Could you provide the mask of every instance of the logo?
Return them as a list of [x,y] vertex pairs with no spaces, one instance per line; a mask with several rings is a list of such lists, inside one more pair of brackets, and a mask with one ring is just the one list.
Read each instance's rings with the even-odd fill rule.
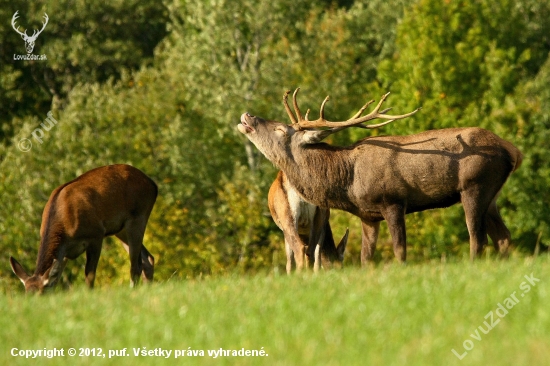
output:
[[16,20],[19,16],[18,15],[18,10],[13,15],[11,23],[14,30],[21,36],[25,43],[25,47],[28,55],[14,55],[14,60],[18,59],[29,60],[45,60],[47,55],[42,55],[38,56],[32,54],[35,44],[36,40],[45,28],[48,23],[49,18],[47,14],[44,15],[45,22],[43,22],[42,30],[33,30],[33,35],[29,36],[26,29],[24,33],[19,30],[19,26],[16,27]]

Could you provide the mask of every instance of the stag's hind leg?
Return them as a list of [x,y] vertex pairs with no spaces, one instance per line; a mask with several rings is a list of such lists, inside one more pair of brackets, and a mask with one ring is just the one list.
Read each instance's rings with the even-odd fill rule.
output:
[[362,236],[361,259],[361,265],[364,266],[373,261],[375,251],[378,237],[380,222],[362,221]]
[[496,204],[496,197],[491,203],[487,211],[486,218],[487,226],[487,230],[490,237],[493,242],[495,249],[499,252],[501,256],[507,256],[511,238],[510,232],[504,223],[500,215],[498,208]]
[[399,204],[395,204],[387,207],[382,214],[387,222],[392,239],[394,254],[399,263],[404,263],[406,260],[406,238],[405,215],[405,210],[403,206]]
[[473,260],[482,253],[484,247],[487,243],[487,222],[486,215],[490,200],[488,203],[486,198],[488,195],[476,189],[461,192],[461,201],[465,212],[466,222],[470,238],[470,259]]

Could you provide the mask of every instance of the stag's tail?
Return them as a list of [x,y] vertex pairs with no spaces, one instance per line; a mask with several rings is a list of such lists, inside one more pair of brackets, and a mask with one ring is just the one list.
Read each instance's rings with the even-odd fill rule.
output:
[[515,171],[520,167],[523,160],[523,155],[519,149],[517,148],[511,143],[503,139],[504,145],[510,156],[512,167],[513,167],[510,173],[514,172]]

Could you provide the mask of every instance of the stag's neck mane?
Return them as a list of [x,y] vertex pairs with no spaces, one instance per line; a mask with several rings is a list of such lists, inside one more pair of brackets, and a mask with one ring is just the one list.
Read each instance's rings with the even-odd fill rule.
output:
[[353,165],[349,161],[347,149],[335,147],[324,143],[320,143],[300,147],[298,151],[294,151],[290,158],[282,160],[278,165],[285,173],[291,183],[305,200],[315,205],[326,208],[345,208],[339,207],[345,196],[347,196],[347,191],[353,180]]

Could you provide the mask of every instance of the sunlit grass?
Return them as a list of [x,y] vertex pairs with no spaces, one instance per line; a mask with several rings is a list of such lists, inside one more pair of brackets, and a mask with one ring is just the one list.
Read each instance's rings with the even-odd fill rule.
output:
[[[26,297],[19,293],[0,296],[1,328],[0,364],[129,364],[196,364],[357,365],[376,364],[380,365],[527,364],[545,364],[550,356],[550,260],[545,256],[536,260],[520,258],[504,261],[480,260],[473,264],[468,262],[414,265],[385,265],[364,270],[355,268],[318,274],[307,273],[290,276],[233,276],[195,281],[174,281],[141,287],[135,290],[125,287],[109,287],[89,291],[82,286],[68,291],[61,291],[42,297]],[[25,349],[64,348],[65,357],[34,360],[11,356],[11,348]],[[213,359],[207,351],[207,350],[265,350],[267,357],[224,356]],[[70,348],[101,348],[106,357],[68,357],[66,351]],[[514,291],[519,301],[501,320],[494,312]],[[491,311],[498,322],[486,335],[479,330],[480,341],[472,337]],[[134,348],[147,351],[159,348],[172,351],[169,359],[153,356],[134,356]],[[174,359],[176,351],[203,350],[205,355]],[[540,280],[525,293],[520,287],[530,274]],[[125,349],[129,356],[108,359],[108,351]],[[452,349],[464,357],[461,361],[453,354]],[[473,347],[466,355],[464,345]]]

